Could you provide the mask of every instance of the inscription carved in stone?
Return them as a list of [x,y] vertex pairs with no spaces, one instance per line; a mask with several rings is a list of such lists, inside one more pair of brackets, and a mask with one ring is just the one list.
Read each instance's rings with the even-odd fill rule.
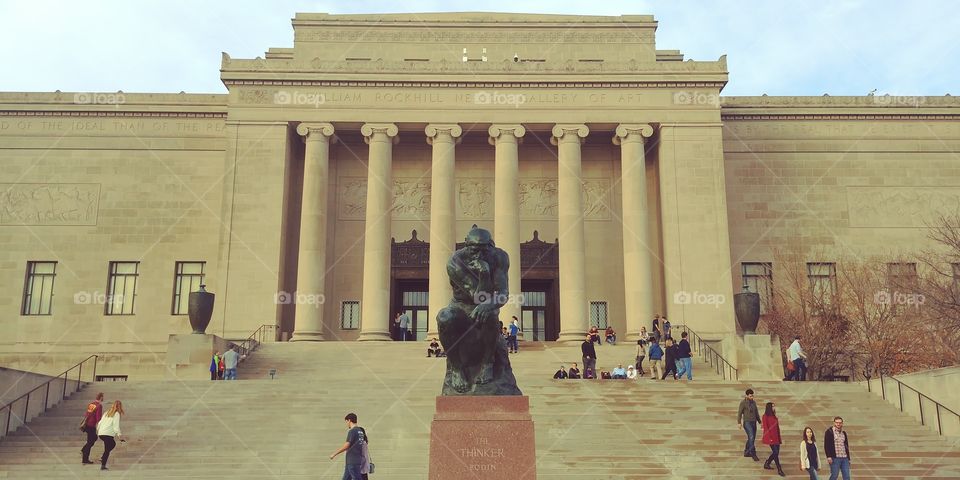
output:
[[100,184],[39,184],[9,183],[0,185],[0,225],[96,225],[99,205]]
[[887,187],[850,186],[846,189],[849,212],[850,227],[924,227],[936,220],[937,215],[957,212],[960,207],[960,187],[919,187],[915,186]]

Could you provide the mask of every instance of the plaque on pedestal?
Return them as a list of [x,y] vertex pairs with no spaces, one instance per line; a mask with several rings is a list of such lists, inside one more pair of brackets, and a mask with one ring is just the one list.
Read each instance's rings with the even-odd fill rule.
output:
[[469,479],[474,480],[536,480],[535,436],[533,422],[529,412],[529,402],[527,396],[441,396],[436,398],[436,413],[431,427],[429,480]]

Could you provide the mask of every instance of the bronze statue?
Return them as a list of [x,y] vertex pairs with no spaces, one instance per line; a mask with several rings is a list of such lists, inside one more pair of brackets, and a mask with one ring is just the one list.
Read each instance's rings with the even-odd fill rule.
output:
[[507,302],[509,295],[507,272],[509,268],[509,258],[505,251],[495,247],[489,231],[475,227],[467,234],[465,247],[455,252],[446,265],[453,291],[453,297],[449,305],[438,312],[437,323],[441,342],[447,353],[447,369],[442,391],[442,395],[521,395],[511,368],[505,340],[501,333],[502,323],[498,320],[499,308]]

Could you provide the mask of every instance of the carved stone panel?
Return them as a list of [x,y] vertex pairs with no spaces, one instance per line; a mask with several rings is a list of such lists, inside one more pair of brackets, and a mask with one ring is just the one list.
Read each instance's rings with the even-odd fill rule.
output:
[[100,184],[41,184],[9,183],[0,185],[0,225],[49,225],[53,226],[84,225],[96,225],[99,206]]
[[[519,182],[519,199],[521,218],[529,220],[543,219],[550,220],[558,219],[558,194],[557,179],[532,179]],[[610,194],[611,182],[607,179],[585,179],[582,184],[584,215],[585,220],[610,220]]]
[[[392,215],[393,219],[408,220],[428,220],[430,215],[430,184],[428,179],[422,178],[394,178],[393,183],[393,194]],[[363,220],[365,216],[365,211],[367,187],[367,179],[362,177],[342,177],[339,182],[338,197],[338,218],[342,220]]]
[[950,214],[960,210],[960,187],[918,187],[914,186],[888,187],[851,186],[846,189],[849,213],[850,227],[908,227],[915,228],[928,226],[940,214]]
[[457,217],[461,219],[492,219],[493,195],[493,183],[488,179],[464,179],[458,181],[457,188]]

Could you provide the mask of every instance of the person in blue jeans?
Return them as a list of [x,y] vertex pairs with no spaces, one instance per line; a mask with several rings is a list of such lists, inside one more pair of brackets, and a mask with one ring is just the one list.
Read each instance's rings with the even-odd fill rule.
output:
[[678,345],[678,352],[679,352],[677,361],[678,367],[678,378],[686,374],[687,380],[692,380],[692,359],[691,357],[692,353],[688,338],[688,332],[682,332],[681,337],[682,338]]
[[518,353],[518,335],[519,331],[518,320],[516,316],[512,316],[512,321],[508,328],[508,335],[507,339],[508,347],[510,353]]
[[363,445],[367,442],[365,430],[357,425],[358,420],[355,413],[349,413],[344,417],[348,431],[345,443],[329,457],[332,460],[341,453],[346,452],[345,468],[342,480],[363,480],[363,475],[362,471],[364,464],[363,449]]
[[740,403],[738,411],[738,425],[745,433],[747,438],[744,450],[743,456],[751,458],[755,461],[759,462],[760,460],[756,452],[755,443],[757,428],[757,424],[760,418],[757,406],[754,400],[754,391],[748,388],[745,392],[745,397]]
[[836,480],[841,473],[844,480],[851,480],[850,463],[849,440],[847,432],[843,431],[843,419],[840,416],[834,417],[834,423],[832,427],[827,429],[824,435],[824,447],[825,455],[831,471],[830,480]]

